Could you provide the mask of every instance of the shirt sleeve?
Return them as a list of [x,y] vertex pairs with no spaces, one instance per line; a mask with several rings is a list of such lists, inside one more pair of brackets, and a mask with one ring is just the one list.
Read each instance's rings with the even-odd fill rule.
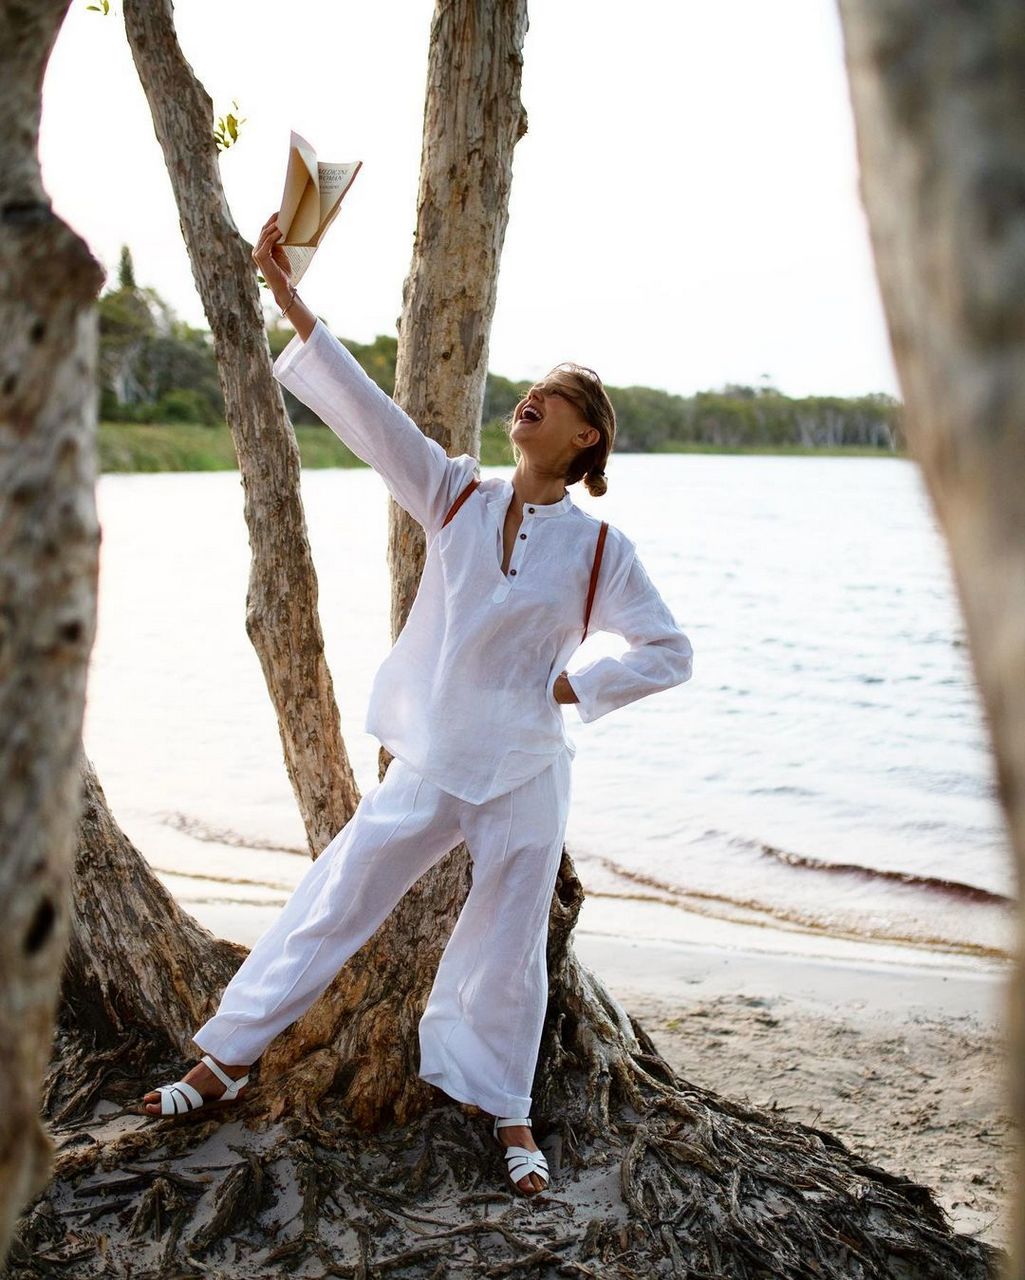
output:
[[649,577],[634,548],[621,571],[610,580],[608,592],[597,592],[592,609],[593,629],[611,632],[624,637],[631,647],[619,658],[601,656],[566,676],[579,701],[571,703],[584,723],[589,723],[618,708],[653,693],[665,690],[688,680],[692,674],[692,646]]
[[297,332],[272,365],[273,376],[297,398],[313,410],[344,444],[381,476],[394,499],[430,533],[438,531],[453,500],[479,469],[478,460],[466,453],[451,458],[437,442],[425,435],[400,407],[366,374],[355,358],[318,317],[313,330],[305,342]]

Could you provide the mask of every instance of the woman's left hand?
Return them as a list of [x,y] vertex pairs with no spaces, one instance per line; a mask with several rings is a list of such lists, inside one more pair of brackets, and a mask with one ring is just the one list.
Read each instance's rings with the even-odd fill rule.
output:
[[553,686],[553,695],[558,703],[576,703],[578,699],[568,680],[566,671],[564,669],[557,678]]

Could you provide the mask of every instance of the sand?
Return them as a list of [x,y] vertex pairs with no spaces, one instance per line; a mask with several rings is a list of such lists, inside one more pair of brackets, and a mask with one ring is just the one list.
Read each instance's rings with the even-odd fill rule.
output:
[[649,941],[586,931],[582,920],[575,934],[576,952],[642,1025],[671,1066],[686,1079],[736,1099],[785,1111],[790,1118],[826,1129],[874,1163],[928,1185],[956,1229],[1002,1248],[1008,1248],[1013,1139],[1007,1096],[1007,1061],[1003,1033],[1007,967],[910,957],[903,963],[786,954],[778,937],[764,949]]
[[[784,1110],[791,1118],[828,1130],[876,1164],[929,1186],[956,1229],[1002,1248],[1008,1247],[1013,1138],[1007,1100],[1004,1002],[1009,965],[920,949],[729,922],[656,903],[595,893],[587,896],[573,936],[576,953],[641,1023],[669,1063],[684,1078],[738,1100]],[[219,935],[250,944],[277,911],[208,906],[202,921]]]

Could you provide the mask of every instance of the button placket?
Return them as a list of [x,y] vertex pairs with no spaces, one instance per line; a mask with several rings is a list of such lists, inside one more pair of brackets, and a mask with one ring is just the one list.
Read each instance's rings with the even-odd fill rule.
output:
[[[536,510],[535,506],[526,506],[524,512],[510,559],[510,566],[508,572],[505,576],[507,580],[496,588],[492,596],[493,602],[499,603],[507,597],[513,585],[511,580],[517,576],[519,563],[522,559],[522,551],[521,542],[528,540],[528,533],[523,528],[528,516],[536,516]],[[499,547],[501,552],[501,533],[499,533]]]
[[524,513],[518,535],[510,561],[509,577],[517,575],[517,566],[522,559],[520,542],[527,539],[527,533],[523,529],[527,516],[536,514],[534,506],[529,506],[524,509]]

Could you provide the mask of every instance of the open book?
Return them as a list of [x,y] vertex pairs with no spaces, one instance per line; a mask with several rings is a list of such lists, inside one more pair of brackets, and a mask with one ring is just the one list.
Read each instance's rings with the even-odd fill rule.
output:
[[341,201],[361,168],[362,161],[338,164],[318,162],[314,149],[304,138],[293,130],[291,136],[284,191],[276,220],[282,232],[282,237],[277,243],[282,249],[291,268],[291,282],[297,285],[308,267],[325,232],[339,212]]

